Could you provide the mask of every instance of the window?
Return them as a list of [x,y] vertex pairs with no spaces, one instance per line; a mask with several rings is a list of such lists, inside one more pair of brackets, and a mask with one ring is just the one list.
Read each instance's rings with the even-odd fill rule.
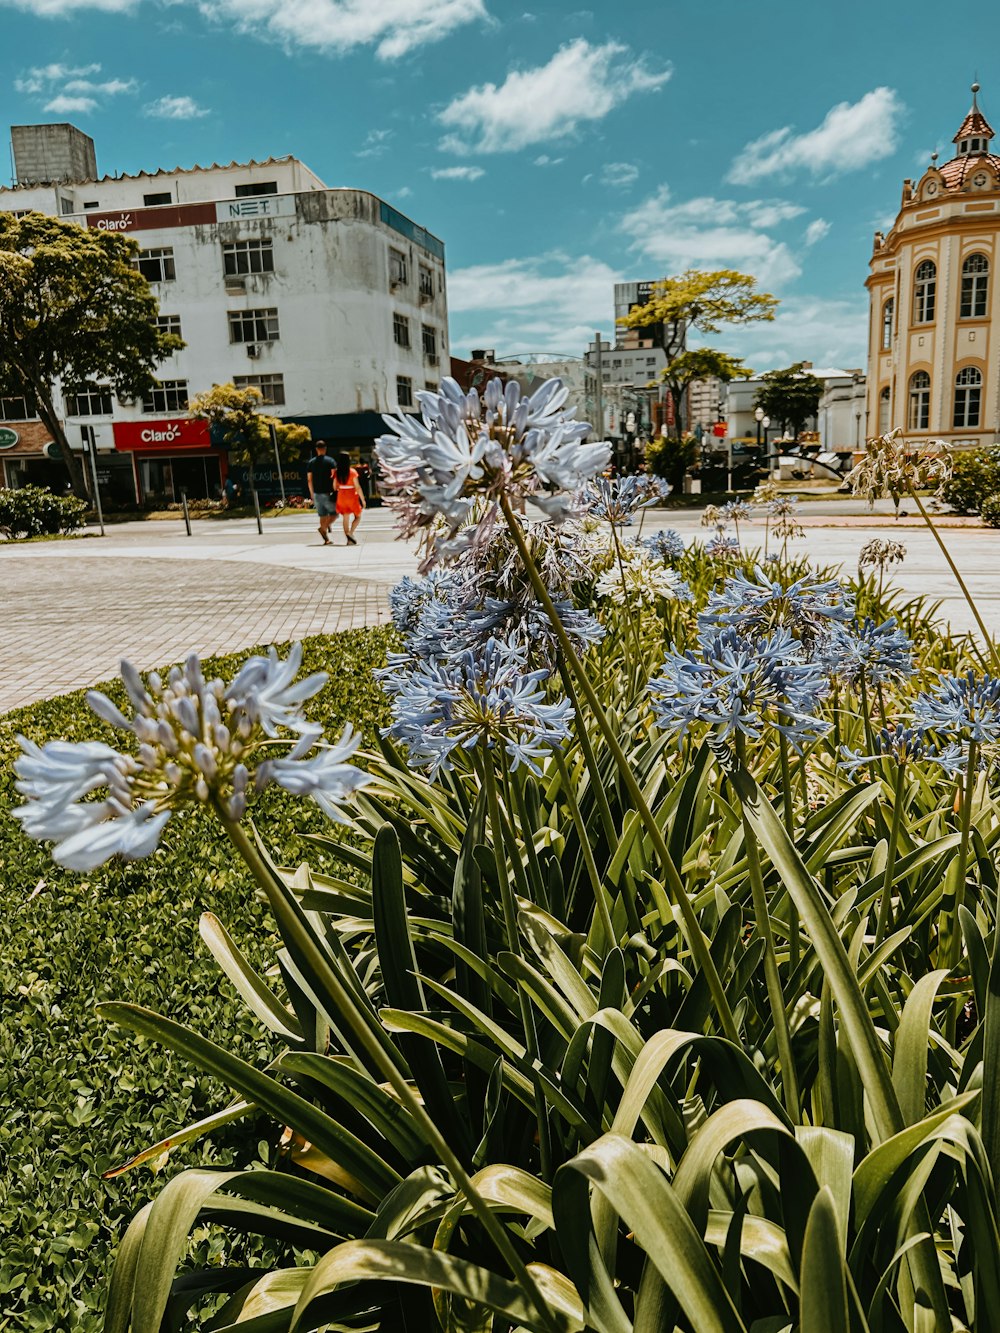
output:
[[0,421],[21,421],[35,419],[38,414],[28,408],[27,400],[24,395],[13,395],[0,398]]
[[656,357],[646,357],[646,365],[648,366],[655,367],[656,363]]
[[936,266],[931,260],[924,260],[918,266],[915,273],[914,304],[913,323],[924,323],[933,322],[935,313]]
[[263,406],[278,406],[286,404],[283,374],[260,374],[234,377],[234,382],[237,388],[255,387],[261,390]]
[[179,315],[161,315],[156,316],[155,324],[158,332],[165,334],[170,334],[181,337],[181,324]]
[[142,409],[144,413],[169,413],[185,411],[188,405],[188,385],[186,380],[166,380],[157,382],[152,390],[142,399]]
[[83,206],[84,210],[92,210],[100,207],[99,201],[84,201]]
[[890,427],[890,411],[891,389],[887,386],[880,391],[878,406],[878,432],[880,436],[888,434]]
[[279,337],[278,313],[276,308],[265,308],[228,312],[229,336],[231,343],[258,343],[276,341]]
[[407,258],[403,252],[390,247],[389,254],[389,277],[391,286],[406,285],[408,280]]
[[894,298],[890,297],[884,303],[882,309],[882,327],[881,344],[882,350],[889,350],[892,344],[894,317]]
[[929,426],[930,389],[930,375],[924,371],[918,371],[911,376],[909,388],[909,417],[908,426],[910,430],[926,430]]
[[144,206],[148,207],[166,205],[173,203],[172,195],[170,191],[143,194]]
[[957,374],[955,385],[953,424],[954,428],[971,428],[978,427],[980,423],[982,383],[982,373],[975,367],[965,367]]
[[65,397],[67,414],[72,417],[107,416],[112,415],[112,395],[110,386],[89,382],[85,382],[67,389]]
[[133,261],[139,272],[151,283],[174,280],[176,276],[174,257],[172,248],[167,248],[141,250]]
[[434,364],[437,360],[437,340],[436,331],[432,326],[422,325],[422,345],[424,356]]
[[409,407],[413,405],[413,391],[411,378],[404,376],[397,376],[396,381],[397,400],[399,408]]
[[60,197],[61,214],[66,215],[72,215],[75,211],[75,205],[73,200],[64,197]]
[[268,195],[276,195],[278,191],[277,182],[260,182],[240,185],[235,186],[235,197],[240,198],[254,197]]
[[982,318],[986,316],[987,310],[989,271],[989,261],[983,254],[975,253],[966,258],[962,266],[960,305],[960,318]]
[[273,246],[271,238],[258,238],[223,244],[224,274],[228,276],[257,273],[274,272]]
[[409,319],[401,314],[395,313],[393,317],[393,335],[395,344],[403,348],[410,348]]
[[422,265],[419,270],[419,293],[422,300],[432,300],[434,296],[434,281],[433,272]]

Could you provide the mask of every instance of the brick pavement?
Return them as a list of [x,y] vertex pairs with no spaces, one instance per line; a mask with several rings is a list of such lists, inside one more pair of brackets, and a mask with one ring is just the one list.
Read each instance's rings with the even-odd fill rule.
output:
[[46,558],[5,560],[2,566],[3,671],[0,675],[0,713],[115,676],[122,655],[144,670],[176,661],[193,650],[205,655],[385,622],[388,617],[387,594],[394,580],[367,579],[249,562],[138,558],[110,560],[59,544],[59,556],[46,554]]

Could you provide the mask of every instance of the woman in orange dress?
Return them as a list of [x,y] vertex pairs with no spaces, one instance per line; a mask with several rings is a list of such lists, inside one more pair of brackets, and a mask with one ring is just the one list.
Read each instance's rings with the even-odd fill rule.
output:
[[342,518],[345,537],[349,545],[357,545],[354,535],[360,521],[366,502],[357,471],[351,464],[349,455],[344,451],[338,454],[334,482],[334,487],[336,494],[336,511]]

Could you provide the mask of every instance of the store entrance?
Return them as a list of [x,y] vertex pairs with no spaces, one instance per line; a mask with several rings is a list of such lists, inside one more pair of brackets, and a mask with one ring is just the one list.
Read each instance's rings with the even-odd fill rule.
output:
[[179,502],[183,490],[190,499],[218,498],[221,491],[221,475],[218,457],[205,455],[193,457],[181,456],[146,458],[139,460],[143,497],[148,502]]

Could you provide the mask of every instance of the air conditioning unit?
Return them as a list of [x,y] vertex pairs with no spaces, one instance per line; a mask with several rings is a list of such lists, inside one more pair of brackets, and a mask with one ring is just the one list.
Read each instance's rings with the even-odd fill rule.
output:
[[437,365],[439,359],[437,353],[425,353],[425,359],[428,364],[433,365]]
[[132,407],[135,405],[136,401],[135,397],[118,395],[118,401],[121,406],[126,407]]
[[419,297],[421,304],[427,304],[433,300],[433,292],[425,289],[421,289]]
[[239,295],[246,293],[246,282],[245,278],[237,277],[226,277],[225,282],[225,291],[227,295]]
[[257,359],[260,352],[260,347],[256,344],[250,343],[246,345],[246,352],[249,358],[253,359]]

